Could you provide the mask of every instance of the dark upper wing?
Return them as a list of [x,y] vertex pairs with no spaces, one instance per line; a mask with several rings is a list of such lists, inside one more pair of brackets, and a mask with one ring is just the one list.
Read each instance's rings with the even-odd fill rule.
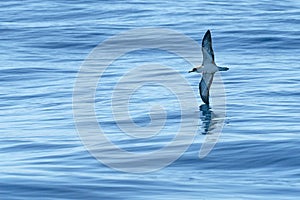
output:
[[214,62],[214,54],[212,46],[212,40],[210,30],[208,30],[205,34],[202,41],[202,46],[203,60],[203,64],[205,64],[207,62]]
[[209,90],[212,83],[214,74],[212,73],[203,73],[202,76],[202,78],[199,84],[199,90],[201,98],[205,104],[209,104]]

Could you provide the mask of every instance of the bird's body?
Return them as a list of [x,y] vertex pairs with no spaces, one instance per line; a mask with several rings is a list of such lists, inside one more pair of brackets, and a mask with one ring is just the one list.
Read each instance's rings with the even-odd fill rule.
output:
[[193,68],[190,72],[193,72],[202,73],[202,78],[199,84],[199,90],[201,98],[205,104],[209,105],[209,90],[211,86],[213,79],[214,73],[218,71],[226,71],[229,69],[226,67],[218,67],[215,63],[214,52],[212,46],[212,42],[210,30],[208,30],[205,34],[202,41],[202,47],[203,61],[201,66]]

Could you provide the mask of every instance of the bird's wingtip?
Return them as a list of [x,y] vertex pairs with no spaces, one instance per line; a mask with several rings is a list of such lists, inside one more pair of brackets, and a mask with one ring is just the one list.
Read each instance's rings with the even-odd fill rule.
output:
[[209,28],[206,32],[206,34],[211,34],[211,32]]

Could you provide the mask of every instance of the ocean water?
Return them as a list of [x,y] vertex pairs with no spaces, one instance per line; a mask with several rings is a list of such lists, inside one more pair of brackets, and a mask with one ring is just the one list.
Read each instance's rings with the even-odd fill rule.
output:
[[[59,0],[49,1],[11,1],[0,2],[0,105],[0,199],[221,199],[297,199],[300,194],[300,110],[299,106],[300,98],[300,2],[291,0],[273,1],[269,0],[239,1],[228,0],[208,1],[97,1],[92,0],[71,2]],[[187,61],[172,53],[151,48],[122,55],[105,72],[97,85],[93,104],[97,121],[110,140],[120,148],[138,155],[160,150],[173,139],[181,125],[186,129],[196,130],[193,142],[175,161],[149,172],[137,173],[127,172],[139,165],[131,162],[120,166],[123,170],[113,169],[109,164],[98,161],[84,144],[76,119],[74,92],[79,73],[86,59],[97,45],[116,35],[133,29],[148,28],[172,30],[194,40],[200,44],[206,29],[211,29],[217,65],[230,67],[229,71],[221,73],[226,99],[226,114],[216,122],[222,130],[219,138],[213,138],[216,144],[209,154],[199,159],[199,152],[209,132],[215,106],[205,111],[198,94],[198,83],[201,75],[187,73],[193,66]],[[155,63],[171,67],[157,71],[150,67],[138,71],[138,75],[146,74],[144,78],[153,77],[152,82],[139,90],[134,91],[127,102],[131,120],[122,117],[123,106],[127,99],[117,98],[113,104],[111,100],[118,81],[132,68]],[[173,78],[178,75],[185,79],[196,97],[196,104],[183,103],[175,97],[190,93],[184,90],[174,96],[174,90],[155,83],[164,77],[182,88],[183,83]],[[167,37],[159,38],[148,30],[143,39],[151,44],[170,44],[169,48],[183,47]],[[158,165],[167,161],[169,155],[177,152],[176,148],[171,151],[164,151],[151,162]],[[124,95],[138,80],[120,86],[117,95]],[[162,126],[162,133],[151,135],[138,135],[144,131],[154,130]],[[116,121],[110,109],[118,109],[122,116]],[[109,151],[103,151],[99,154],[108,157],[118,156]],[[108,57],[121,50],[113,48],[106,52]],[[121,127],[133,130],[123,134]],[[195,60],[201,62],[201,53]],[[144,168],[151,168],[146,161]],[[137,127],[132,127],[132,120]]]

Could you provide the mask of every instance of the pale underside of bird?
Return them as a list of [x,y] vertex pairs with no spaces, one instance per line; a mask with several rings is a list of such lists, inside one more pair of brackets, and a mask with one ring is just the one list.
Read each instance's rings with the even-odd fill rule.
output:
[[209,105],[209,92],[213,79],[215,72],[220,71],[226,71],[230,68],[224,67],[220,67],[215,64],[214,52],[212,46],[212,41],[211,34],[210,30],[207,30],[202,40],[202,48],[203,60],[202,65],[194,68],[188,73],[193,72],[202,73],[202,78],[199,84],[199,90],[202,101],[206,104]]

